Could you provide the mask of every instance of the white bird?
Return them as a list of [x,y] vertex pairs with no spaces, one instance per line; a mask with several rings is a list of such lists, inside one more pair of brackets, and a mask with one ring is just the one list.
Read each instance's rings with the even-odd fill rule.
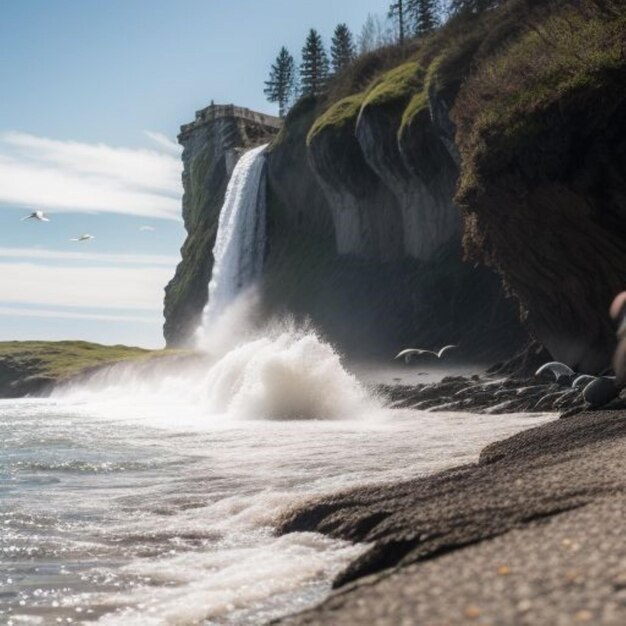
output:
[[141,231],[148,232],[152,232],[156,230],[154,227],[146,225],[142,226],[140,226],[139,230]]
[[586,385],[598,378],[595,376],[583,374],[574,379],[572,383],[572,388],[577,388],[583,386],[581,385]]
[[544,372],[548,371],[553,374],[554,378],[558,381],[560,377],[564,376],[567,377],[572,378],[575,376],[575,372],[568,366],[560,362],[553,361],[544,364],[535,372],[535,376],[541,376]]
[[411,356],[415,355],[428,354],[434,355],[438,358],[442,358],[445,353],[454,348],[459,347],[456,345],[447,345],[443,347],[438,351],[435,351],[423,349],[405,349],[398,353],[394,358],[396,359],[404,357],[406,363],[409,363]]
[[29,215],[21,219],[23,220],[20,221],[24,221],[33,219],[37,221],[43,222],[47,222],[50,221],[48,217],[46,217],[43,211],[37,211],[33,212]]
[[79,237],[70,239],[70,241],[77,242],[81,242],[90,241],[94,239],[95,238],[93,235],[89,234],[84,234]]

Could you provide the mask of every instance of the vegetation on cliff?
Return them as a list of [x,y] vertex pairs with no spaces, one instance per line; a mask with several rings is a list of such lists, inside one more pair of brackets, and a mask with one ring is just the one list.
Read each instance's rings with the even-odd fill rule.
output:
[[74,374],[86,368],[124,360],[148,358],[152,356],[166,354],[161,350],[151,350],[121,345],[108,346],[84,341],[61,341],[57,342],[41,341],[12,341],[0,343],[0,362],[4,366],[33,375],[47,376],[53,378],[63,378]]
[[167,350],[151,350],[121,345],[108,346],[84,341],[11,341],[0,343],[0,397],[7,396],[11,397],[38,392],[50,385],[78,374],[86,370],[123,361],[144,361],[149,359],[175,353]]
[[[466,200],[484,176],[492,175],[497,169],[505,168],[525,146],[537,141],[552,122],[544,113],[555,105],[563,115],[593,102],[594,110],[589,112],[597,121],[613,112],[626,94],[626,60],[625,55],[626,5],[618,0],[584,0],[578,3],[559,2],[561,8],[533,15],[521,36],[505,46],[497,53],[483,61],[464,86],[455,102],[453,117],[457,127],[457,138],[463,157],[463,170],[458,197],[462,201]],[[603,106],[596,107],[597,95],[604,91]]]

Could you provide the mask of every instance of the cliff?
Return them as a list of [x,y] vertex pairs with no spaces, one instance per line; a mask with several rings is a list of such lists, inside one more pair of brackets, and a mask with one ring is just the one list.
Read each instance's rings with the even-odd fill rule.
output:
[[[292,110],[268,150],[268,246],[262,293],[266,314],[286,311],[309,319],[344,350],[386,353],[412,342],[433,346],[460,341],[468,358],[512,352],[529,331],[556,358],[582,370],[597,371],[607,366],[615,337],[606,314],[610,300],[626,281],[626,151],[624,118],[625,84],[625,6],[616,0],[511,0],[481,14],[458,15],[439,31],[404,48],[383,49],[360,58],[333,81],[325,98],[304,98]],[[226,176],[226,165],[216,167],[228,132],[211,123],[181,134],[185,164],[184,217],[189,234],[177,275],[166,291],[166,336],[169,345],[180,345],[189,335],[206,300],[212,242]],[[226,145],[253,145],[238,139]]]
[[626,283],[626,5],[622,2],[561,3],[558,9],[542,14],[539,29],[526,28],[508,47],[481,64],[459,93],[452,116],[457,128],[457,141],[462,157],[462,174],[457,200],[465,209],[465,247],[470,258],[484,262],[500,271],[508,288],[520,301],[522,314],[531,331],[555,357],[582,371],[598,371],[608,366],[614,346],[614,331],[606,314],[612,299]]
[[[287,116],[283,129],[268,150],[268,249],[262,291],[267,314],[288,312],[301,319],[310,319],[323,334],[351,356],[388,356],[397,349],[414,342],[434,346],[450,342],[461,342],[467,357],[497,357],[520,344],[525,336],[495,274],[462,263],[460,214],[451,201],[457,172],[446,150],[442,165],[432,164],[427,184],[407,170],[401,170],[408,183],[387,184],[370,163],[378,153],[381,167],[392,172],[397,150],[387,158],[386,147],[391,143],[384,131],[372,138],[368,159],[356,136],[358,107],[350,96],[327,109],[327,101],[310,98],[301,101]],[[410,215],[409,184],[422,193],[413,199],[415,229],[407,228],[402,215]]]
[[183,201],[182,212],[185,228],[188,235],[181,251],[182,260],[178,266],[175,275],[165,289],[164,314],[165,318],[164,335],[168,346],[186,346],[192,344],[194,330],[199,326],[202,312],[208,298],[208,285],[213,263],[212,251],[216,234],[220,210],[230,175],[242,151],[270,141],[280,129],[280,119],[231,105],[212,105],[197,112],[194,122],[182,126],[178,139],[183,148]]

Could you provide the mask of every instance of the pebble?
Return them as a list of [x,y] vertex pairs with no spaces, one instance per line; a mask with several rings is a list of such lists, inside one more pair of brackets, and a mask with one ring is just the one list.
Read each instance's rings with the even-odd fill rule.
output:
[[591,611],[587,610],[580,610],[575,614],[575,618],[577,621],[584,622],[588,622],[592,620],[593,619],[593,615]]
[[600,407],[606,404],[618,396],[619,391],[615,383],[611,378],[605,377],[599,377],[584,387],[583,394],[584,399],[592,408]]
[[476,619],[481,616],[481,611],[479,607],[472,605],[470,605],[465,609],[464,614],[468,619]]

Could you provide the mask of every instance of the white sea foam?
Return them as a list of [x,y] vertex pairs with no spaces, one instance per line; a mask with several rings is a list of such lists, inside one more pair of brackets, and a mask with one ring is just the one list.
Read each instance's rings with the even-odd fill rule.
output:
[[318,419],[358,418],[380,409],[380,403],[369,395],[357,379],[344,369],[339,354],[311,329],[299,329],[289,322],[281,321],[254,331],[242,325],[239,333],[248,339],[219,355],[210,355],[136,364],[118,364],[97,372],[87,379],[55,391],[54,396],[75,402],[99,402],[104,411],[110,412],[113,406],[140,406],[146,409],[153,408],[155,416],[175,404],[178,413],[193,414],[196,419],[224,420],[241,419]]
[[[188,395],[171,396],[164,404],[157,398],[143,405],[119,385],[105,393],[37,401],[0,401],[0,436],[5,446],[0,471],[11,477],[0,514],[3,531],[0,559],[0,582],[6,602],[0,609],[0,622],[10,614],[26,624],[71,618],[75,621],[99,619],[108,625],[153,625],[209,623],[258,624],[311,605],[328,593],[332,578],[365,548],[306,533],[277,537],[271,531],[280,512],[304,498],[366,483],[399,480],[473,460],[484,444],[550,418],[545,416],[435,414],[379,409],[374,418],[288,421],[224,419],[193,411]],[[307,334],[282,340],[288,344],[277,354],[307,354]]]

